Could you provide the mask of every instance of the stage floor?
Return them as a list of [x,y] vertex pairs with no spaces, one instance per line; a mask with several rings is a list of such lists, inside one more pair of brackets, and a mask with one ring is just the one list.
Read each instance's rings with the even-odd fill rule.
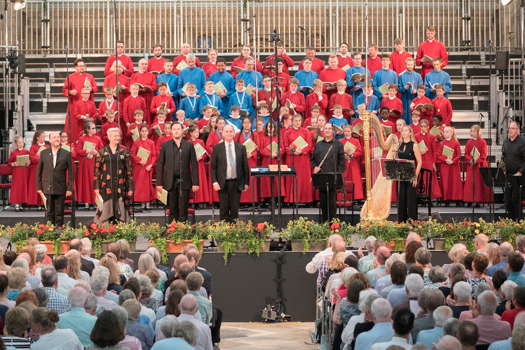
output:
[[[502,205],[496,205],[495,215],[491,215],[487,207],[475,208],[473,213],[471,207],[443,207],[441,206],[432,208],[432,215],[444,221],[452,221],[475,220],[482,218],[488,221],[495,219],[496,220],[506,215]],[[9,208],[0,211],[0,225],[12,225],[18,222],[24,222],[30,224],[43,222],[44,216],[44,211],[32,210],[26,210],[22,212],[17,212]],[[285,226],[289,220],[301,216],[314,220],[318,219],[319,212],[318,208],[304,208],[299,208],[295,211],[289,208],[282,208],[281,225]],[[244,220],[251,220],[255,222],[272,221],[272,216],[270,210],[265,209],[254,212],[248,209],[244,209],[240,211],[240,218]],[[135,213],[135,219],[139,222],[151,221],[164,223],[165,218],[163,209],[153,209],[148,211],[140,212]],[[219,216],[219,209],[197,209],[195,215],[195,220],[199,222],[211,220],[218,220]],[[81,223],[86,224],[91,222],[95,214],[95,210],[80,209],[76,211],[77,223]],[[345,210],[341,209],[339,216],[343,220],[355,223],[359,223],[359,213],[360,207],[355,207],[353,216],[350,209]],[[421,207],[418,209],[420,219],[428,219],[428,209]],[[393,221],[397,219],[397,208],[391,208],[389,219]],[[273,220],[275,225],[278,226],[278,218],[277,211],[275,211]],[[66,216],[66,223],[71,219]]]

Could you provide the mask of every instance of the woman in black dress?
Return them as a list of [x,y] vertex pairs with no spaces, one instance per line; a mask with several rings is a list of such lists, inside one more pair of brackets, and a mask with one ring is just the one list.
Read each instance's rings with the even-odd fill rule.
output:
[[418,216],[417,207],[417,195],[416,191],[417,181],[420,172],[422,160],[419,147],[415,140],[412,129],[408,126],[403,126],[401,130],[400,142],[397,154],[398,158],[401,159],[411,160],[415,162],[415,169],[416,171],[414,180],[410,181],[399,181],[398,206],[398,222],[405,222],[409,219],[416,220]]

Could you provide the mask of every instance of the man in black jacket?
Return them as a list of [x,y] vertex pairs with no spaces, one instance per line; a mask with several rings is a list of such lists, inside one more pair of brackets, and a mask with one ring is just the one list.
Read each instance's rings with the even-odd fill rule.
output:
[[64,205],[66,197],[71,197],[74,178],[72,160],[70,152],[63,149],[60,144],[60,132],[51,132],[49,138],[51,147],[40,152],[40,159],[37,170],[36,181],[37,192],[46,199],[47,219],[50,223],[58,227],[64,226]]
[[227,124],[223,129],[223,142],[215,145],[211,160],[211,176],[214,190],[219,192],[220,210],[220,219],[232,222],[238,218],[241,192],[248,189],[250,174],[245,146],[233,140],[235,134],[233,126]]
[[187,221],[188,215],[189,192],[190,188],[193,192],[199,191],[199,179],[198,166],[195,149],[192,143],[182,138],[183,130],[181,123],[175,122],[171,126],[172,134],[172,140],[166,142],[162,145],[157,163],[156,173],[157,179],[156,183],[157,191],[164,189],[168,192],[168,207],[170,211],[170,221],[174,220],[179,221]]
[[520,135],[520,128],[518,122],[510,122],[508,129],[508,137],[503,144],[503,161],[505,165],[507,182],[505,189],[505,200],[506,208],[509,218],[516,220],[520,220],[522,216],[521,194],[523,182],[523,176],[525,172],[525,138]]

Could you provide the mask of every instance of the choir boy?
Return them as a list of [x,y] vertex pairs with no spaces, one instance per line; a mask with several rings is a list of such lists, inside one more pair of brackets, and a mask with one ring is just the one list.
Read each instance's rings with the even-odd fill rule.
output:
[[[154,90],[155,92],[157,88],[156,83],[156,79],[155,75],[147,71],[148,64],[147,60],[143,58],[139,60],[138,67],[138,72],[133,74],[130,80],[130,84],[139,84],[140,88],[140,94],[145,100],[147,106],[150,106],[153,96]],[[146,119],[145,120],[148,124],[152,121],[149,119],[149,115],[145,115]]]
[[281,106],[287,106],[293,114],[304,114],[306,106],[306,102],[303,94],[298,91],[299,83],[297,79],[294,78],[290,80],[290,84],[289,91],[283,94],[281,98]]
[[101,126],[101,130],[99,135],[105,145],[109,144],[109,140],[107,135],[107,131],[112,128],[117,128],[121,129],[119,123],[115,120],[116,118],[117,112],[113,113],[109,109],[105,115],[105,120]]
[[231,107],[231,111],[229,117],[225,118],[226,124],[233,126],[235,133],[240,132],[242,128],[242,124],[241,111],[239,106],[235,105]]
[[209,78],[213,73],[217,72],[217,62],[218,54],[216,50],[211,48],[208,52],[208,61],[203,64],[202,68],[205,73],[206,79],[210,79]]
[[312,71],[312,60],[309,58],[305,58],[302,62],[303,65],[302,70],[297,71],[294,76],[299,82],[300,89],[303,94],[305,94],[305,97],[310,93],[313,88],[314,81],[318,78],[318,73]]
[[179,108],[185,112],[185,116],[190,119],[195,120],[200,117],[199,108],[199,96],[197,96],[197,89],[193,83],[188,83],[185,88],[186,93],[185,97],[181,100],[180,106]]
[[156,117],[151,126],[150,133],[150,138],[155,142],[156,142],[158,138],[164,135],[164,131],[167,117],[165,111],[159,111],[159,113],[157,113]]
[[306,111],[305,115],[306,117],[305,122],[312,117],[312,108],[317,107],[320,114],[326,115],[327,110],[329,106],[329,102],[328,97],[323,91],[323,84],[321,80],[315,79],[313,87],[313,91],[306,98]]
[[191,53],[192,51],[191,45],[187,43],[183,43],[180,48],[181,54],[177,56],[173,59],[174,73],[180,76],[180,72],[185,68],[189,66],[188,65],[187,60],[188,56],[193,56],[195,60],[194,65],[198,67],[202,66],[201,65],[199,58],[196,57]]
[[251,95],[254,95],[255,91],[262,88],[262,80],[263,78],[261,73],[255,70],[255,60],[251,57],[246,59],[245,64],[245,69],[238,74],[237,77],[239,79],[243,79],[248,93]]
[[[264,128],[271,118],[269,111],[269,107],[266,103],[262,103],[257,106],[257,116],[256,120],[262,120],[263,124],[262,126],[264,130]],[[254,130],[255,130],[257,126],[257,122],[252,122]]]
[[197,128],[198,127],[201,134],[206,133],[205,128],[209,128],[211,120],[214,115],[214,108],[211,106],[205,106],[202,111],[202,118],[201,118],[196,121]]
[[[118,57],[118,61],[122,64],[124,68],[122,73],[128,77],[131,77],[134,72],[134,67],[132,59],[128,56],[124,54],[124,42],[120,40],[116,42],[116,49]],[[107,76],[114,71],[115,67],[114,68],[113,63],[117,60],[115,54],[109,56],[106,62],[104,71],[104,75]]]
[[373,81],[374,92],[377,97],[381,100],[383,96],[383,92],[386,91],[388,86],[392,84],[398,85],[398,76],[394,71],[390,69],[390,56],[385,55],[381,58],[382,68],[373,73]]
[[[278,75],[276,79],[278,80],[278,84],[281,94],[287,92],[289,88],[290,76],[289,74],[283,71],[284,65],[283,61],[278,59],[277,63],[278,67]],[[275,74],[269,76],[275,77]]]
[[201,93],[204,89],[206,79],[204,71],[200,68],[196,66],[196,58],[193,54],[189,54],[186,58],[187,67],[183,69],[179,74],[178,85],[178,92],[179,96],[183,97],[187,96],[186,88],[188,84],[194,84],[197,93]]
[[262,72],[262,65],[258,60],[253,57],[251,48],[246,45],[242,47],[240,56],[235,58],[232,62],[230,72],[235,79],[239,73],[246,69],[246,61],[250,58],[255,60],[255,67],[258,72]]
[[362,104],[366,105],[366,109],[372,112],[377,114],[379,110],[380,105],[379,98],[374,94],[372,81],[367,84],[365,93],[358,96],[356,100],[354,104],[358,106]]
[[336,55],[333,54],[329,56],[328,63],[328,67],[319,73],[319,78],[325,85],[325,91],[329,96],[337,90],[335,85],[337,81],[346,79],[346,72],[342,69],[338,67],[338,60]]
[[98,109],[98,119],[103,122],[105,121],[107,117],[108,111],[110,111],[109,113],[113,114],[118,111],[117,104],[115,100],[114,95],[113,89],[111,86],[107,86],[103,88],[105,98],[100,102]]
[[403,118],[407,124],[407,125],[411,123],[410,116],[410,106],[413,100],[417,95],[417,87],[423,84],[421,76],[414,70],[415,66],[415,60],[409,56],[406,61],[406,70],[399,75],[399,90],[403,104],[403,111],[404,109]]
[[399,75],[404,72],[406,68],[406,62],[408,58],[413,58],[412,54],[406,51],[405,50],[405,44],[403,39],[396,39],[394,43],[396,49],[390,54],[391,62],[391,69],[395,71]]
[[263,78],[263,89],[259,90],[257,96],[257,106],[263,103],[269,105],[267,106],[271,106],[272,110],[275,110],[277,106],[276,95],[275,89],[272,89],[272,78],[268,77],[264,77],[266,78]]
[[335,105],[340,105],[344,113],[344,118],[350,119],[354,114],[354,108],[352,98],[349,94],[345,92],[347,85],[345,80],[339,80],[336,84],[337,92],[331,95],[329,100],[328,109],[333,113]]
[[345,72],[349,70],[354,65],[351,53],[349,51],[349,46],[346,42],[342,42],[339,47],[339,51],[337,55],[338,63],[338,67],[343,69]]
[[401,100],[397,96],[397,91],[398,89],[396,84],[390,84],[388,88],[388,93],[381,101],[380,108],[387,108],[390,112],[389,120],[395,123],[398,118],[403,114],[403,104]]
[[164,66],[164,70],[161,74],[157,75],[156,80],[157,86],[162,82],[166,83],[168,90],[168,94],[172,96],[174,102],[176,102],[177,92],[178,81],[178,77],[173,71],[173,62],[170,60],[165,62]]
[[429,72],[424,79],[427,90],[426,94],[430,99],[434,99],[436,95],[435,88],[436,84],[441,84],[445,90],[445,96],[449,97],[448,96],[448,92],[452,91],[452,85],[450,75],[446,72],[442,70],[442,63],[441,59],[434,59],[433,64],[434,70]]
[[382,67],[381,57],[378,54],[378,46],[375,44],[373,44],[369,46],[368,51],[368,56],[366,64],[367,68],[369,71],[372,77],[374,76],[375,72],[381,69]]
[[[320,59],[316,57],[316,54],[315,49],[311,48],[307,48],[305,51],[306,58],[310,60],[312,64],[311,69],[313,71],[318,74],[325,68],[324,62]],[[305,61],[303,61],[299,63],[298,71],[303,70],[303,62]]]
[[416,60],[416,65],[422,67],[422,74],[423,80],[428,72],[429,73],[432,69],[432,64],[433,60],[439,58],[442,63],[442,67],[445,67],[448,63],[448,54],[445,47],[443,43],[435,40],[436,28],[433,26],[428,26],[426,29],[426,40],[421,43],[417,51]]
[[163,46],[159,44],[155,44],[153,48],[153,56],[148,59],[147,70],[147,71],[156,75],[160,74],[164,69],[164,66],[166,61],[164,57],[162,56]]
[[343,130],[346,125],[349,125],[348,121],[345,117],[343,113],[343,108],[340,104],[335,104],[333,107],[333,112],[332,116],[329,120],[329,124],[330,122],[334,127],[334,131],[337,139],[339,139],[343,138],[344,134]]
[[215,82],[215,87],[217,95],[221,98],[224,106],[227,106],[229,96],[235,92],[235,81],[230,73],[226,71],[226,63],[222,58],[218,58],[217,63],[217,72],[211,74],[208,80]]
[[92,74],[86,73],[86,65],[83,59],[80,58],[75,60],[74,65],[75,72],[66,77],[62,90],[64,96],[68,97],[68,100],[73,103],[81,99],[81,91],[86,90],[90,91],[90,100],[93,100],[93,95],[98,91],[98,87]]
[[435,89],[437,96],[436,98],[432,100],[432,104],[434,107],[434,114],[441,115],[442,119],[442,124],[450,126],[452,121],[452,107],[451,103],[445,95],[445,89],[441,84],[435,85]]
[[[118,101],[121,105],[125,99],[129,94],[129,85],[130,78],[123,73],[125,67],[119,62],[114,62],[112,66],[112,72],[106,76],[104,80],[103,87],[109,87],[113,88],[115,98],[118,93]],[[118,77],[118,83],[116,82]]]
[[199,102],[199,110],[201,115],[202,115],[204,107],[209,106],[215,109],[220,114],[224,115],[226,111],[224,105],[223,107],[222,99],[215,94],[215,85],[213,81],[207,81],[205,85],[205,92],[200,95]]
[[130,145],[131,144],[140,138],[140,128],[143,126],[147,126],[147,125],[144,120],[144,112],[140,109],[138,109],[134,111],[134,121],[128,126],[128,130],[126,139],[131,141]]
[[362,66],[362,61],[363,61],[361,53],[355,53],[353,56],[353,61],[354,65],[346,72],[346,81],[348,86],[353,100],[355,101],[358,96],[363,94],[365,78],[366,79],[370,80],[372,76],[371,75],[369,70]]
[[411,128],[414,135],[415,136],[416,136],[421,133],[421,129],[420,120],[421,122],[420,111],[418,110],[416,110],[412,113],[411,118],[411,124],[409,124],[410,129]]
[[160,83],[158,87],[159,95],[154,96],[151,103],[151,110],[150,108],[151,116],[151,121],[153,121],[157,115],[161,110],[165,112],[168,120],[172,120],[172,114],[176,111],[176,106],[168,92],[168,88],[166,83]]
[[149,109],[146,104],[145,99],[139,95],[139,90],[140,88],[138,84],[132,84],[130,88],[130,95],[124,100],[123,105],[123,121],[128,127],[134,120],[134,112],[139,109],[143,111],[144,119],[149,121]]
[[228,105],[231,111],[231,106],[239,106],[241,111],[244,111],[248,116],[255,117],[255,112],[251,96],[245,91],[245,87],[244,80],[240,79],[237,79],[235,85],[235,90],[233,94],[229,97],[229,101]]
[[97,117],[97,109],[94,102],[90,98],[91,92],[86,89],[81,92],[81,99],[77,101],[71,106],[70,111],[71,127],[71,131],[69,131],[69,121],[66,117],[64,131],[69,132],[71,134],[70,138],[73,143],[77,141],[80,136],[81,136],[84,129],[84,124],[89,121],[93,122]]
[[418,85],[417,90],[417,96],[411,101],[410,108],[412,114],[415,110],[420,110],[421,116],[420,114],[422,120],[426,120],[430,123],[432,122],[433,110],[432,101],[425,95],[426,91],[426,87],[423,85]]
[[[283,61],[283,72],[289,75],[289,68],[293,67],[296,64],[290,56],[286,54],[286,49],[282,44],[278,44],[277,49],[277,61]],[[263,70],[262,72],[264,76],[272,76],[274,75],[276,60],[274,53],[266,58],[263,64]]]

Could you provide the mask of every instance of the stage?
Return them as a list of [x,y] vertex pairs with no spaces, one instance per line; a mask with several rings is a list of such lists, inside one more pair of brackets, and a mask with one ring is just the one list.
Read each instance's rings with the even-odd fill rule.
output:
[[[432,216],[445,222],[456,222],[465,220],[476,221],[481,218],[487,221],[497,220],[505,216],[505,211],[501,204],[496,204],[496,211],[494,217],[489,213],[488,207],[475,208],[473,215],[471,207],[462,206],[458,207],[454,206],[446,207],[441,206],[432,208]],[[31,224],[44,222],[44,211],[32,210],[27,210],[23,212],[16,212],[11,209],[7,209],[0,212],[0,225],[13,225],[19,222]],[[289,208],[282,208],[281,226],[284,226],[295,217],[303,217],[313,220],[318,220],[319,216],[318,208],[303,208],[298,209],[294,214],[293,210]],[[252,212],[254,211],[242,208],[240,215],[240,220],[250,220],[254,222],[272,222],[271,212],[268,210]],[[154,209],[134,214],[137,222],[154,222],[165,223],[164,211],[160,209]],[[195,221],[200,222],[219,219],[219,213],[218,209],[197,209],[195,213]],[[356,224],[359,222],[359,214],[360,206],[355,206],[353,216],[350,208],[342,209],[339,216],[342,220]],[[80,209],[76,211],[77,224],[86,224],[91,223],[95,213],[94,210]],[[419,207],[419,219],[428,219],[428,212],[427,208]],[[389,220],[394,222],[397,218],[397,208],[391,208]],[[276,210],[273,222],[278,227],[278,216]],[[66,216],[65,221],[70,223],[70,216]]]

